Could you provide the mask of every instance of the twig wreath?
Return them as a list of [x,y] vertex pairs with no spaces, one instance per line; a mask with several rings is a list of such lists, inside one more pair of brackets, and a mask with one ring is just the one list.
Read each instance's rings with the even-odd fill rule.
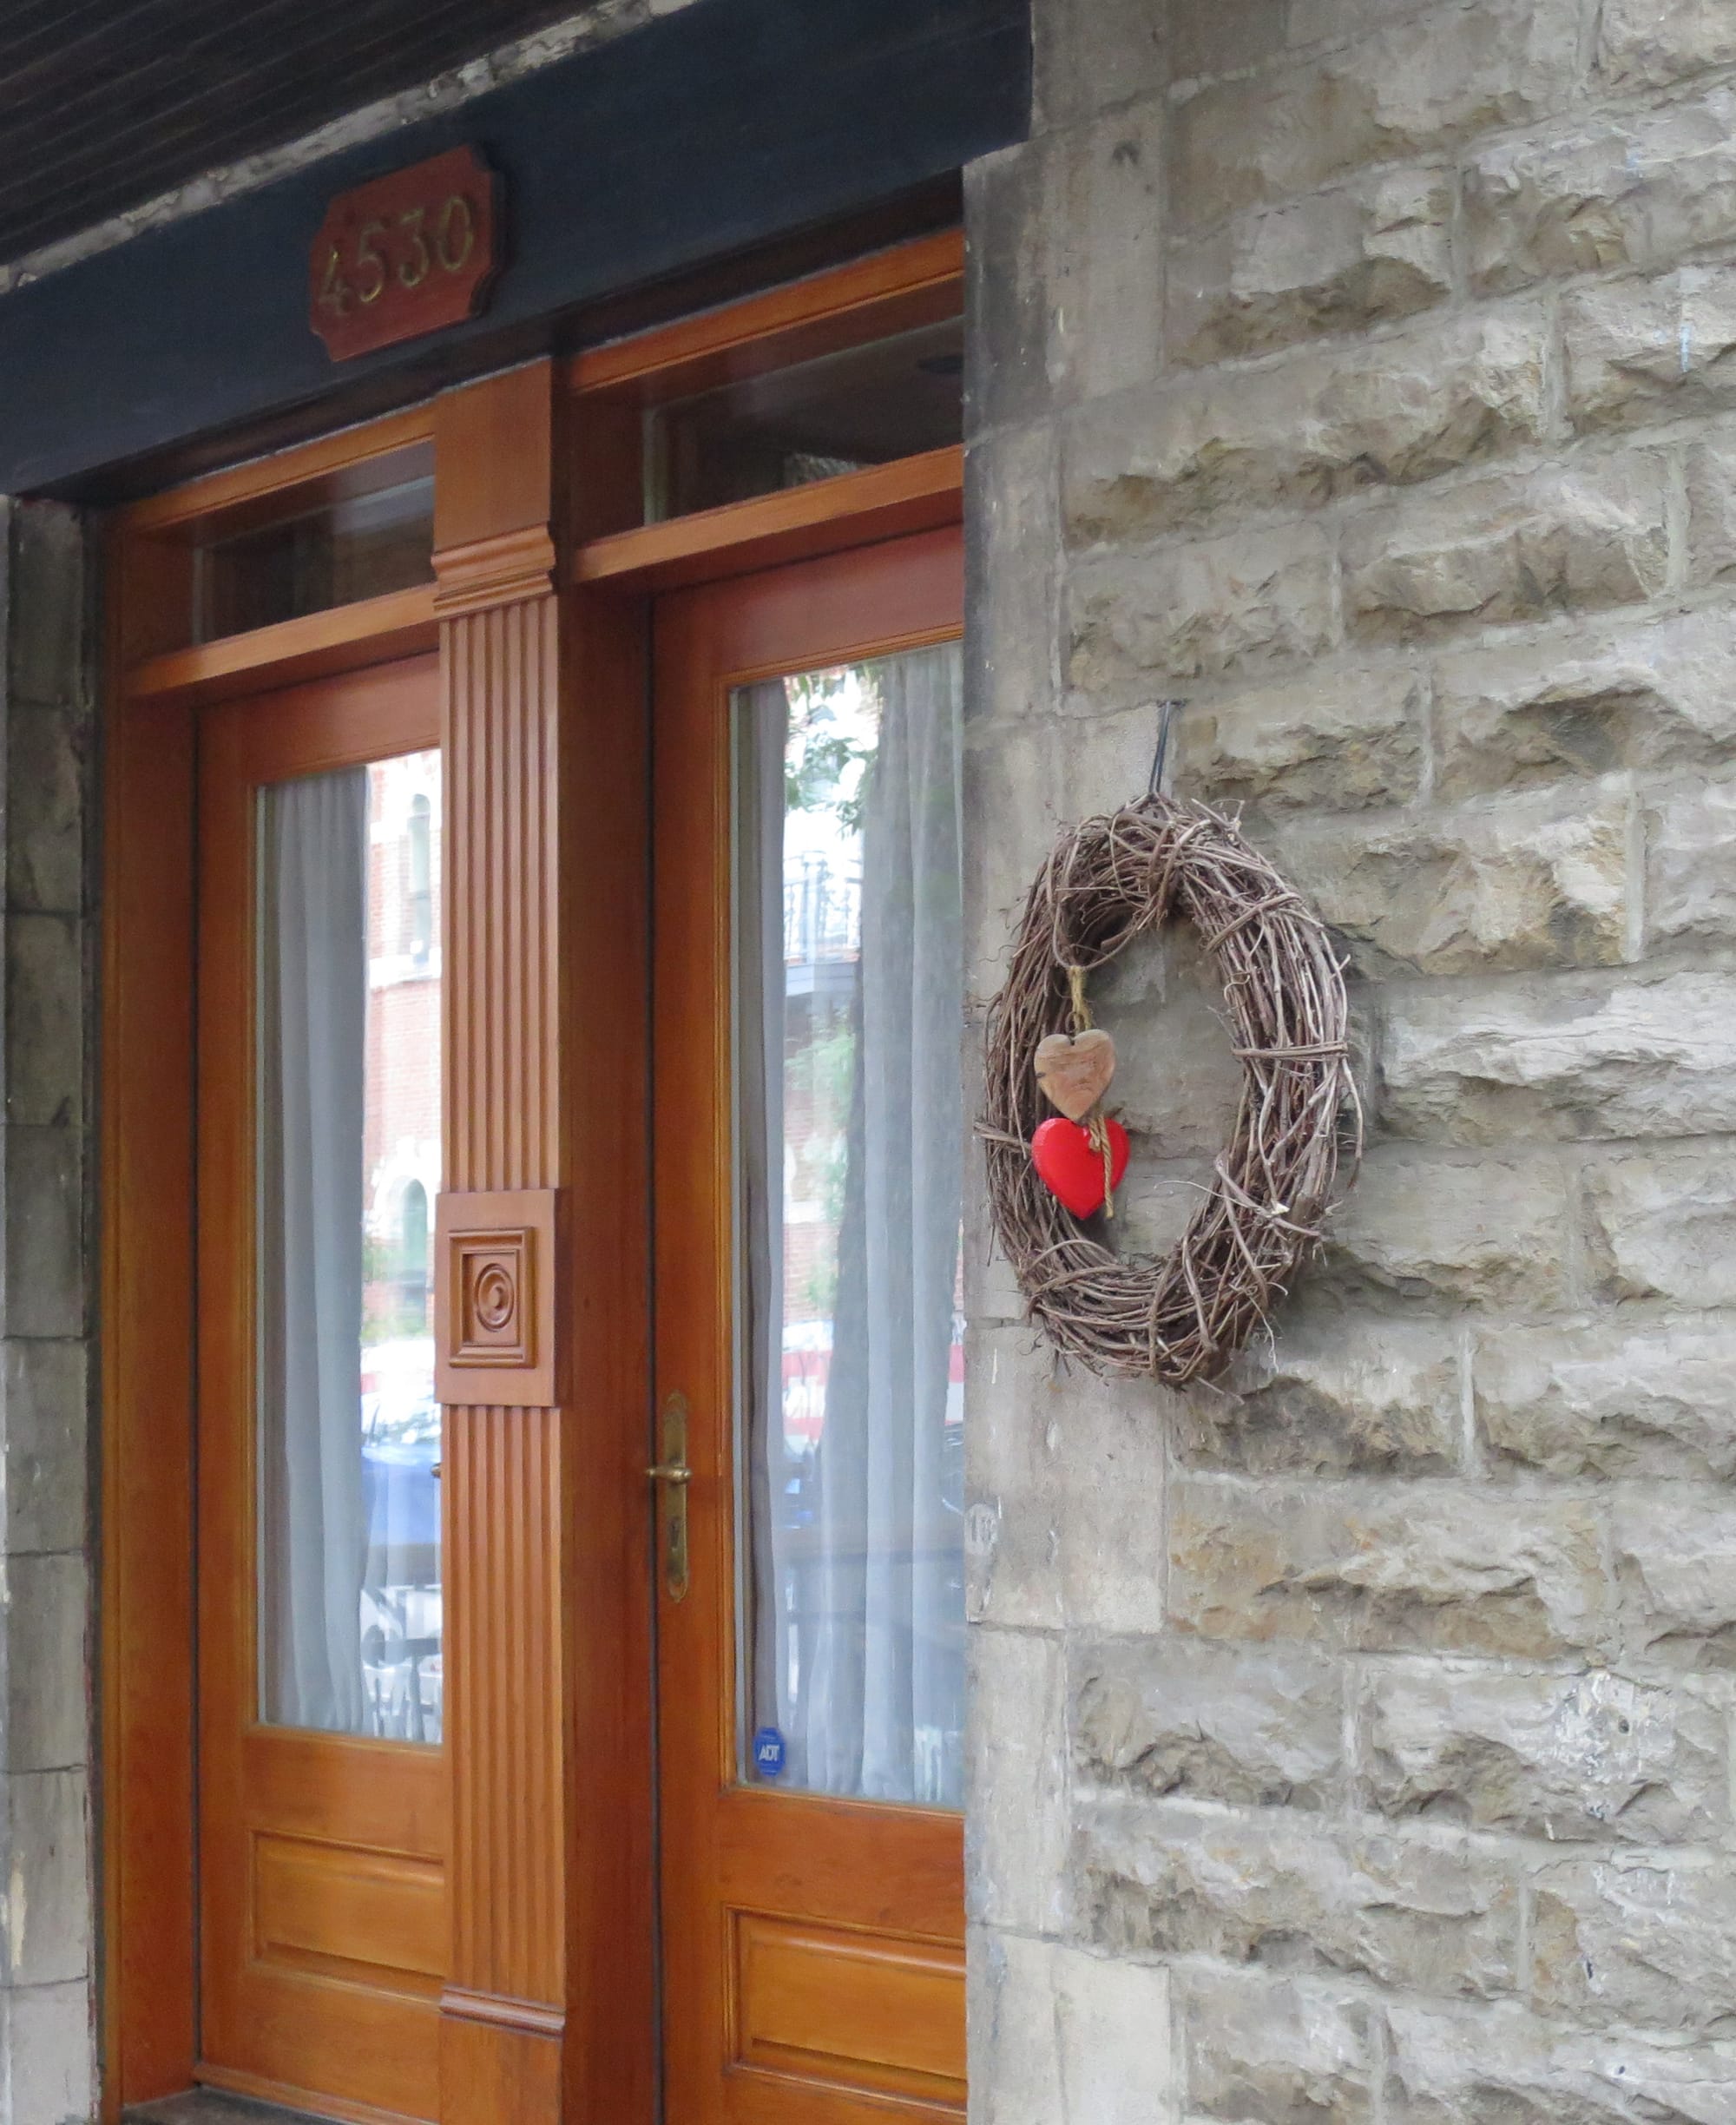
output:
[[[1150,794],[1062,832],[1028,895],[1007,980],[990,1009],[984,1135],[992,1218],[1034,1319],[1055,1345],[1102,1375],[1152,1376],[1175,1386],[1219,1372],[1263,1321],[1299,1262],[1317,1247],[1343,1155],[1353,1169],[1361,1150],[1361,1116],[1347,1051],[1347,1004],[1341,966],[1323,924],[1231,819],[1202,804],[1158,793],[1162,747]],[[1127,1159],[1127,1135],[1101,1107],[1114,1067],[1113,1044],[1090,1027],[1085,979],[1174,913],[1194,922],[1220,977],[1243,1082],[1234,1127],[1203,1199],[1180,1241],[1165,1258],[1120,1258],[1060,1198],[1070,1194],[1082,1215],[1100,1205],[1113,1217],[1113,1188]],[[1043,1124],[1044,1091],[1066,1119]]]

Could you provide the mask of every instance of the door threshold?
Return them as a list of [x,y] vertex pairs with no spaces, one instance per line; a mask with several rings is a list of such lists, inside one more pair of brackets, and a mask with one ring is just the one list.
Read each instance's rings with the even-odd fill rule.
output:
[[329,2125],[329,2122],[314,2117],[312,2114],[204,2089],[128,2108],[122,2113],[123,2125]]

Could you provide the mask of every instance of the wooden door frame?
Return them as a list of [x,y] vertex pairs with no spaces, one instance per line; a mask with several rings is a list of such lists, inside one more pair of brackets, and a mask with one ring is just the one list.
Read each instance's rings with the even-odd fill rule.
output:
[[[650,1502],[644,1474],[651,1434],[648,602],[658,590],[960,520],[963,458],[957,448],[652,526],[635,527],[639,429],[647,405],[962,310],[963,240],[950,231],[562,362],[536,361],[368,425],[178,488],[118,513],[108,530],[102,1053],[102,1561],[100,1623],[103,2114],[189,2086],[196,2055],[194,1609],[194,953],[196,726],[201,705],[439,648],[447,767],[446,990],[488,1003],[447,1023],[446,1186],[542,1241],[556,1395],[491,1372],[473,1376],[490,1403],[448,1405],[445,1470],[452,1962],[441,2016],[442,2125],[652,2125],[657,2098]],[[436,480],[434,582],[191,648],[192,548],[201,532],[377,484],[390,469],[431,465]],[[509,822],[533,818],[544,826],[503,859]]]

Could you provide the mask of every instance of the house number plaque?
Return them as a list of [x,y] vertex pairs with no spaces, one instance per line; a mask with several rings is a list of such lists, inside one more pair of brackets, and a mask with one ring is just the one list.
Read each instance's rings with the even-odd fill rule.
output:
[[310,321],[334,363],[425,334],[475,316],[484,308],[500,263],[500,180],[474,147],[464,146],[339,194],[331,201],[310,256]]

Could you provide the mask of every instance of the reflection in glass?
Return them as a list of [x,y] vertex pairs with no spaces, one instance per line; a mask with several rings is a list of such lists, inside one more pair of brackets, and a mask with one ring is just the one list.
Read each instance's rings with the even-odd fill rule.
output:
[[265,788],[259,799],[259,1141],[260,1652],[262,1715],[270,1722],[356,1734],[437,1742],[442,1724],[439,1411],[433,1395],[429,1209],[440,1181],[440,951],[437,919],[441,757],[431,751]]
[[[737,948],[743,1469],[751,1530],[749,1736],[775,1727],[783,1743],[780,1783],[827,1794],[957,1806],[963,1704],[962,1326],[958,1291],[963,1141],[963,960],[959,862],[960,653],[950,645],[748,688],[738,694]],[[748,1776],[766,1766],[749,1745]]]
[[201,643],[432,581],[433,478],[424,475],[365,494],[351,496],[196,548],[194,555],[194,640]]

